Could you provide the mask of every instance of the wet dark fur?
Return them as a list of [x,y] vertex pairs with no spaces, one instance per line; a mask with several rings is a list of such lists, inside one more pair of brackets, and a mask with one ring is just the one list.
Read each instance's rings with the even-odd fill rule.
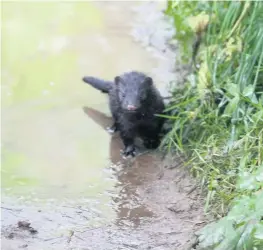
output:
[[[120,135],[125,147],[124,152],[123,152],[125,156],[134,155],[135,151],[134,140],[137,135],[143,139],[146,148],[158,148],[160,141],[160,133],[165,119],[155,116],[155,114],[162,114],[164,107],[163,100],[159,92],[155,87],[151,78],[140,72],[133,71],[131,72],[125,73],[120,76],[115,77],[114,81],[105,87],[101,88],[102,80],[95,81],[96,78],[92,78],[92,82],[85,80],[90,80],[91,78],[87,77],[82,78],[85,82],[89,83],[94,87],[101,90],[107,91],[109,95],[109,105],[114,120],[114,124],[111,128],[112,132],[120,131]],[[128,110],[128,104],[137,108],[133,111]]]
[[90,76],[86,76],[82,78],[83,81],[89,84],[95,88],[103,92],[104,93],[108,93],[113,84],[113,82],[109,81],[107,81],[97,78]]

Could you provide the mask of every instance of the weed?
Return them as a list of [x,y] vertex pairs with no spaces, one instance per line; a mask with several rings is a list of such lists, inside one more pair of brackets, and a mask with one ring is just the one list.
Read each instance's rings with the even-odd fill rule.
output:
[[[173,127],[163,140],[161,146],[167,150],[175,148],[190,159],[186,164],[191,165],[192,174],[199,178],[207,195],[205,207],[205,211],[211,213],[222,220],[213,224],[219,230],[222,225],[229,229],[230,236],[225,239],[222,235],[208,244],[218,247],[212,249],[251,249],[261,244],[262,236],[262,209],[258,210],[262,195],[263,178],[259,179],[255,184],[255,176],[263,172],[263,24],[263,2],[236,1],[192,2],[170,1],[167,7],[167,14],[174,18],[175,28],[187,36],[187,41],[193,42],[197,22],[208,22],[208,27],[201,47],[197,57],[199,69],[190,76],[183,89],[175,89],[173,98],[167,110],[168,114],[166,117],[173,122]],[[238,220],[238,211],[243,212],[243,219]],[[203,230],[203,237],[207,233],[212,229]],[[226,247],[231,243],[235,248]],[[185,37],[176,36],[182,41]],[[247,202],[246,209],[241,208]]]

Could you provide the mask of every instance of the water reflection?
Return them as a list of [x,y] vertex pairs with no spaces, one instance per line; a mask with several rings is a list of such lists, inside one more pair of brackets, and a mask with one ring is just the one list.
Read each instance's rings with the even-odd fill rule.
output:
[[[128,184],[137,188],[133,181],[123,173],[118,176],[110,171],[106,171],[111,161],[115,163],[121,161],[119,151],[121,146],[119,139],[114,139],[91,118],[83,112],[82,107],[86,105],[109,115],[108,105],[106,96],[84,84],[81,80],[82,76],[87,74],[110,78],[127,70],[134,69],[150,72],[156,63],[145,49],[134,43],[129,34],[129,24],[132,20],[133,15],[130,6],[139,4],[135,2],[120,3],[119,1],[109,3],[103,2],[12,2],[4,1],[2,5],[2,64],[1,87],[2,101],[1,105],[2,121],[2,169],[2,194],[7,196],[41,202],[52,199],[58,201],[72,200],[77,203],[81,200],[90,200],[90,204],[99,203],[98,208],[107,216],[114,217],[112,209],[109,205],[112,201],[111,196],[106,192],[114,192]],[[127,200],[131,200],[135,193],[132,188],[126,188]],[[118,217],[132,216],[127,211]]]
[[[145,152],[135,158],[125,159],[125,160],[121,157],[120,150],[123,149],[123,144],[117,132],[111,138],[109,150],[109,158],[111,159],[112,167],[115,171],[115,175],[118,181],[115,185],[117,191],[119,190],[118,194],[113,196],[113,200],[116,206],[117,214],[116,224],[120,226],[127,225],[130,227],[139,226],[145,219],[153,217],[154,215],[150,208],[146,207],[139,193],[139,187],[154,179],[160,170],[158,166],[161,158],[155,152]],[[104,113],[89,107],[83,107],[84,112],[104,130],[112,123],[112,119]]]

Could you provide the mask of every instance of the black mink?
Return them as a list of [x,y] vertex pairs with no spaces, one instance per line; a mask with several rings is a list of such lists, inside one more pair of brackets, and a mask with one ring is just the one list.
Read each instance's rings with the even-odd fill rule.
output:
[[162,114],[164,109],[164,104],[163,99],[154,84],[152,78],[147,76],[143,73],[135,71],[131,71],[115,77],[113,81],[106,81],[93,77],[83,77],[83,81],[89,84],[95,88],[109,94],[109,105],[113,118],[114,122],[110,129],[112,133],[118,130],[125,147],[123,154],[126,156],[130,155],[134,156],[135,152],[134,140],[136,136],[142,137],[145,148],[158,148],[160,141],[160,133],[164,122],[164,118],[156,116],[156,114]]

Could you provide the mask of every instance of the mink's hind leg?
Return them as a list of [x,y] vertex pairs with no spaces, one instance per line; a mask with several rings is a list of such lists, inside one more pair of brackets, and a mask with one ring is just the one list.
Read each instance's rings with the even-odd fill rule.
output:
[[143,140],[143,142],[144,146],[148,149],[157,149],[160,144],[160,137],[159,135],[160,131],[161,130],[154,128],[145,127],[140,129],[140,136]]
[[151,138],[147,137],[144,137],[143,139],[143,143],[146,148],[149,149],[154,149],[158,148],[159,144],[160,146],[160,141],[159,137],[154,137],[156,138],[150,137]]

